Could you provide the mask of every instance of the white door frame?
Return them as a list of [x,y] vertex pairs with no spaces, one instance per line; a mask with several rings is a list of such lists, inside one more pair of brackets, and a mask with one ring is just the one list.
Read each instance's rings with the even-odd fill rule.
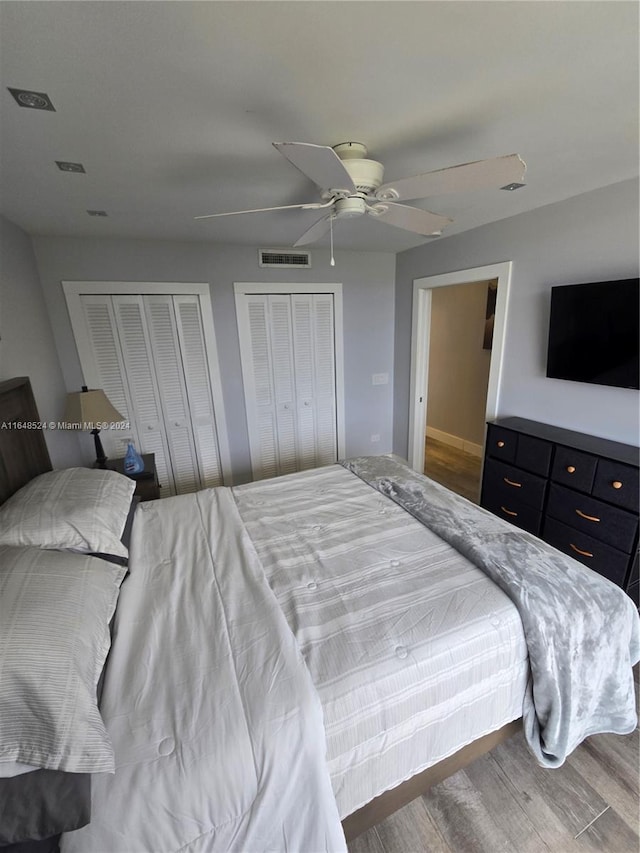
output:
[[413,469],[422,473],[424,469],[424,459],[427,407],[429,351],[431,316],[431,292],[432,288],[486,281],[492,279],[498,279],[497,297],[486,405],[486,421],[497,417],[504,351],[506,324],[512,267],[512,261],[495,264],[415,279],[413,283],[409,420],[408,461]]
[[209,283],[179,282],[134,282],[112,281],[61,281],[77,346],[81,369],[86,384],[96,386],[96,377],[84,375],[83,364],[90,365],[94,363],[91,345],[88,340],[80,296],[84,294],[133,295],[197,295],[200,300],[204,336],[211,387],[221,469],[225,485],[232,485],[233,481],[227,427],[219,366],[210,290]]
[[342,283],[283,283],[261,282],[235,282],[234,287],[236,303],[236,317],[240,317],[241,313],[238,307],[239,299],[246,294],[289,294],[300,293],[304,294],[323,293],[332,293],[334,298],[335,383],[336,407],[337,448],[338,459],[345,457],[344,357]]

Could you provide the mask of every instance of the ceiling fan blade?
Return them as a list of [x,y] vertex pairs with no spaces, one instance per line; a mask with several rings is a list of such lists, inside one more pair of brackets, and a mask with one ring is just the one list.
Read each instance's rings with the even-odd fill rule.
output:
[[439,236],[440,230],[453,222],[450,218],[417,208],[385,201],[368,207],[368,213],[382,222],[425,236]]
[[331,219],[334,218],[334,214],[332,213],[315,222],[294,244],[294,248],[312,243],[321,238],[326,232],[330,230],[331,224]]
[[308,210],[322,209],[328,207],[333,203],[333,198],[329,201],[324,203],[319,202],[317,203],[297,204],[273,207],[245,210],[219,213],[206,215],[202,215],[194,217],[195,220],[200,220],[218,217],[232,216],[251,213],[268,212],[283,210],[299,209]]
[[292,164],[324,190],[342,190],[349,194],[355,193],[357,188],[341,160],[332,148],[313,144],[283,142],[285,143],[273,143],[274,147],[289,160]]
[[511,183],[522,182],[527,166],[517,153],[496,158],[472,162],[386,183],[380,186],[374,196],[382,200],[398,200],[424,198],[460,191],[469,191],[489,187],[501,187]]

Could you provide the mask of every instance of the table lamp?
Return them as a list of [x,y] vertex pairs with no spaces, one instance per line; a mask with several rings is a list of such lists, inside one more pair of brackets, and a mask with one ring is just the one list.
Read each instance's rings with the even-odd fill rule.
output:
[[102,389],[90,390],[84,385],[81,392],[68,393],[67,397],[65,419],[70,428],[91,430],[94,437],[97,467],[104,467],[107,459],[99,435],[100,429],[96,424],[119,423],[127,420],[113,406]]

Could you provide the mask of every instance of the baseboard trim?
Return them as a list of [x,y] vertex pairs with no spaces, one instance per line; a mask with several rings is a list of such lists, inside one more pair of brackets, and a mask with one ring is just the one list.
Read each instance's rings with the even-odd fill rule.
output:
[[433,427],[427,426],[426,431],[426,436],[432,438],[448,445],[454,447],[477,457],[481,458],[483,454],[483,446],[466,440],[458,436],[453,435]]

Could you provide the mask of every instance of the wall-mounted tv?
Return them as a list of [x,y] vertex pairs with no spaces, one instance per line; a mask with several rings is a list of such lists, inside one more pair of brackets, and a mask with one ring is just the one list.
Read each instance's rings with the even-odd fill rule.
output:
[[625,388],[640,389],[640,280],[636,278],[552,287],[547,363],[547,377]]

